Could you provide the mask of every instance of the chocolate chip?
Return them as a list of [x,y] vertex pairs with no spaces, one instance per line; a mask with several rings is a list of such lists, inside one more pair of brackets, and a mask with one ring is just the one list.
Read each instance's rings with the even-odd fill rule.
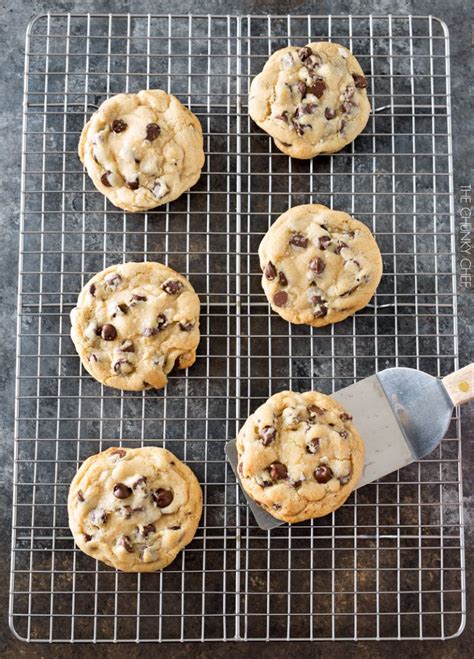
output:
[[188,322],[182,323],[180,321],[179,326],[182,331],[189,332],[194,328],[194,324],[192,322]]
[[163,283],[161,287],[166,293],[170,295],[174,295],[178,293],[182,288],[182,286],[181,282],[177,280],[173,280],[169,279]]
[[127,125],[123,120],[119,119],[115,119],[112,123],[112,129],[115,133],[119,133],[125,131],[127,127]]
[[295,114],[298,116],[306,114],[310,114],[317,108],[316,104],[310,103],[306,103],[298,106],[298,107]]
[[84,533],[84,538],[85,542],[90,542],[92,539],[94,537],[88,534]]
[[279,510],[283,507],[281,505],[276,503],[272,503],[272,508],[275,510]]
[[311,301],[314,306],[321,304],[323,302],[323,298],[321,296],[315,295],[311,298]]
[[294,233],[289,239],[289,243],[297,247],[306,248],[308,245],[308,239],[302,234],[298,233]]
[[146,125],[146,139],[150,141],[152,141],[156,139],[160,134],[161,130],[158,124],[155,123],[151,123]]
[[152,495],[153,499],[155,503],[158,507],[163,508],[167,507],[172,501],[174,497],[173,493],[169,490],[162,488],[158,488]]
[[107,341],[111,341],[115,339],[117,335],[117,334],[116,330],[114,326],[110,324],[105,324],[101,329],[101,335],[103,339]]
[[269,261],[265,267],[264,272],[266,279],[270,280],[274,280],[277,274],[277,271],[275,267],[271,261]]
[[133,547],[130,541],[130,537],[123,535],[125,536],[122,536],[119,542],[119,543],[127,552],[132,553],[133,553]]
[[286,123],[290,122],[289,121],[289,118],[288,111],[284,111],[281,115],[277,115],[273,118],[278,119],[283,121]]
[[281,270],[278,274],[278,278],[280,283],[282,286],[286,286],[288,285],[288,281],[285,275]]
[[129,302],[130,306],[134,306],[139,302],[146,301],[148,297],[136,294],[133,294],[131,297]]
[[310,93],[314,94],[318,99],[322,97],[324,92],[326,88],[326,84],[323,80],[319,79],[313,81],[312,82],[308,89]]
[[129,309],[128,305],[124,303],[120,303],[122,304],[117,305],[116,310],[116,314],[118,311],[125,315],[126,314],[128,313],[128,309]]
[[279,291],[274,295],[273,300],[274,304],[279,307],[285,306],[288,300],[288,294],[284,291]]
[[127,181],[126,184],[127,187],[132,190],[137,190],[139,187],[139,180],[138,178],[133,181]]
[[132,341],[130,340],[126,340],[119,346],[119,350],[122,352],[134,352],[134,345]]
[[109,287],[113,288],[117,288],[120,283],[122,282],[122,278],[121,275],[115,272],[116,273],[111,273],[105,277],[105,282]]
[[322,258],[318,257],[316,257],[309,262],[309,266],[310,270],[311,270],[317,274],[321,274],[325,269],[326,265]]
[[328,310],[326,306],[320,306],[319,310],[316,310],[314,313],[314,317],[316,318],[325,317],[327,314]]
[[132,484],[132,488],[134,489],[140,485],[145,485],[147,480],[145,476],[141,476]]
[[134,366],[129,360],[125,359],[118,359],[113,365],[114,372],[118,374],[128,375],[134,370]]
[[100,526],[104,525],[107,521],[109,514],[102,508],[97,508],[90,512],[90,516],[92,523],[96,526]]
[[77,498],[79,502],[84,502],[85,499],[84,498],[83,494],[81,490],[78,490],[77,493]]
[[306,85],[303,81],[299,81],[297,84],[297,88],[300,93],[302,96],[303,97],[305,96],[307,89],[306,90]]
[[346,100],[351,100],[355,92],[355,88],[351,86],[347,86],[345,91],[344,94],[345,101]]
[[97,358],[96,354],[92,353],[93,354],[89,355],[88,360],[91,362],[97,363],[98,361],[98,356]]
[[331,238],[328,236],[321,236],[319,239],[319,247],[322,251],[326,250],[328,246],[331,241]]
[[303,125],[299,123],[295,123],[294,126],[296,131],[300,136],[304,134],[304,129],[305,127],[310,128],[312,127],[308,125],[307,126],[303,126]]
[[300,48],[298,51],[298,55],[299,59],[303,62],[307,59],[313,54],[312,49],[308,46],[307,46]]
[[150,328],[145,328],[143,332],[143,336],[148,337],[154,336],[158,334],[159,330],[156,328],[152,328],[148,327]]
[[161,313],[157,316],[157,328],[159,332],[167,326],[167,319],[165,314]]
[[126,453],[126,451],[122,449],[118,449],[111,452],[110,455],[116,455],[120,458],[121,458],[125,457]]
[[311,416],[316,415],[320,415],[324,414],[325,410],[316,405],[311,405],[308,407],[308,411]]
[[343,438],[347,438],[348,436],[348,432],[344,430],[340,431],[339,430],[339,435]]
[[344,248],[348,248],[348,246],[345,242],[341,241],[339,241],[338,244],[335,249],[335,253],[340,254],[342,249]]
[[181,526],[177,525],[172,526],[168,527],[169,530],[180,530],[181,528]]
[[325,117],[327,120],[331,120],[336,117],[336,111],[328,107],[326,108],[325,109]]
[[130,518],[132,514],[132,510],[131,506],[127,505],[121,508],[122,514],[126,519],[129,519]]
[[324,465],[320,465],[315,469],[314,474],[315,478],[319,483],[323,484],[328,482],[333,476],[332,470],[328,466]]
[[350,102],[350,101],[346,101],[342,103],[342,108],[344,112],[344,113],[349,114],[351,111],[353,107],[353,103]]
[[275,440],[277,436],[277,432],[275,427],[270,426],[264,426],[259,432],[259,436],[262,440],[263,446],[268,446]]
[[290,486],[294,488],[295,489],[299,489],[301,486],[303,482],[302,480],[298,480],[290,482]]
[[340,126],[339,132],[343,133],[344,131],[344,130],[346,123],[344,120],[342,120]]
[[89,292],[94,298],[96,290],[96,286],[95,284],[91,284],[89,288]]
[[143,528],[143,533],[145,536],[145,537],[152,533],[154,533],[156,530],[155,524],[151,523],[146,525]]
[[352,415],[348,414],[350,413],[342,412],[344,413],[340,414],[340,419],[343,421],[348,421],[353,419]]
[[283,464],[277,461],[270,464],[270,475],[273,481],[282,480],[287,478],[288,474],[287,467]]
[[112,187],[111,183],[110,183],[108,178],[111,173],[111,171],[107,171],[103,173],[100,179],[102,184],[107,187]]
[[119,499],[124,499],[129,497],[132,493],[132,489],[130,488],[126,485],[122,483],[117,483],[114,487],[113,492],[114,496]]
[[363,76],[359,74],[352,74],[352,76],[355,82],[356,87],[360,89],[368,87],[367,86],[367,81],[364,76]]
[[319,451],[320,447],[320,442],[319,438],[314,438],[310,440],[310,441],[307,445],[307,452],[313,454]]

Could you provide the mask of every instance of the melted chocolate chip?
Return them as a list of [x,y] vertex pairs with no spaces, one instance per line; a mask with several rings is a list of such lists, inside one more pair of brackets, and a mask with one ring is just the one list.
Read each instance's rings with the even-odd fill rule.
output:
[[132,510],[131,506],[127,505],[121,508],[122,514],[126,519],[129,519],[131,516],[133,511]]
[[303,126],[302,124],[296,122],[294,125],[296,131],[300,136],[304,134],[304,127],[312,129],[310,125]]
[[335,118],[336,114],[335,110],[332,109],[328,107],[326,108],[325,109],[325,117],[327,120],[331,120]]
[[303,62],[307,59],[313,54],[312,49],[308,46],[307,46],[300,48],[298,51],[298,55],[299,59]]
[[174,295],[178,293],[182,289],[182,285],[181,282],[177,280],[173,280],[169,279],[163,283],[161,287],[166,293],[170,295]]
[[92,539],[94,537],[86,533],[83,533],[85,542],[90,542]]
[[89,292],[94,298],[96,290],[96,286],[95,284],[91,284],[89,288]]
[[348,248],[348,246],[345,242],[341,241],[339,241],[337,246],[335,249],[335,253],[340,254],[342,249],[344,248]]
[[181,526],[177,525],[172,526],[168,527],[169,530],[180,530],[181,528]]
[[132,488],[134,489],[137,487],[141,485],[145,485],[147,480],[145,476],[141,476],[133,483]]
[[298,90],[302,96],[303,98],[305,95],[307,90],[306,85],[303,81],[299,81],[296,86]]
[[98,360],[97,356],[93,353],[88,357],[88,361],[97,363],[98,361]]
[[129,301],[130,306],[134,306],[139,302],[146,301],[147,299],[147,297],[142,295],[134,294],[133,294],[130,299],[130,303]]
[[160,331],[156,328],[145,328],[143,332],[143,336],[145,337],[149,337],[157,335],[159,332]]
[[117,310],[119,310],[124,315],[128,313],[128,309],[129,309],[128,305],[124,303],[120,303],[122,304],[117,305]]
[[340,419],[343,421],[348,421],[353,419],[352,415],[348,414],[350,413],[342,412],[344,413],[340,414]]
[[126,340],[119,346],[119,350],[122,352],[134,352],[134,345],[132,341],[130,340]]
[[119,119],[115,119],[112,123],[112,128],[113,132],[118,133],[120,133],[126,130],[127,126],[127,125],[123,120]]
[[327,314],[328,310],[326,306],[320,306],[320,308],[314,312],[314,317],[317,318],[325,317]]
[[274,304],[279,307],[285,306],[288,301],[288,294],[284,291],[279,291],[274,295],[273,300]]
[[290,244],[297,247],[306,248],[308,245],[308,239],[303,234],[297,233],[295,233],[290,237],[289,242]]
[[116,273],[111,273],[105,277],[105,282],[109,287],[113,288],[117,288],[122,281],[122,278],[120,274]]
[[276,503],[272,503],[272,508],[275,510],[279,510],[283,507],[281,505]]
[[157,328],[159,332],[167,326],[167,318],[165,314],[161,313],[157,316]]
[[114,496],[119,499],[124,499],[129,497],[132,493],[132,489],[130,488],[126,485],[122,483],[117,483],[114,487],[113,492]]
[[84,502],[85,499],[84,498],[83,494],[81,490],[78,490],[77,493],[77,498],[79,502]]
[[275,460],[270,466],[270,475],[273,481],[282,480],[287,478],[288,474],[287,467],[283,464]]
[[117,334],[116,330],[114,326],[110,324],[105,324],[101,329],[101,335],[103,339],[107,341],[111,341],[115,339],[117,335]]
[[129,360],[125,359],[118,359],[113,365],[114,372],[118,374],[122,374],[126,375],[130,373],[134,370],[133,365]]
[[277,434],[276,428],[269,426],[264,426],[259,432],[259,436],[262,440],[262,442],[265,447],[270,445],[276,438]]
[[306,103],[298,106],[298,107],[295,114],[298,117],[305,114],[309,114],[313,113],[317,106],[313,103]]
[[150,141],[152,141],[156,139],[160,134],[161,130],[158,124],[155,123],[151,123],[146,125],[146,139]]
[[182,331],[189,332],[194,328],[194,324],[192,322],[188,322],[182,323],[180,321],[179,326]]
[[126,184],[127,187],[132,190],[137,190],[139,187],[139,180],[138,178],[133,181],[127,181]]
[[120,545],[129,553],[133,553],[133,545],[132,545],[129,537],[124,535],[125,536],[122,536],[119,542]]
[[275,118],[283,121],[286,123],[290,122],[289,121],[289,118],[288,111],[284,111],[281,115],[276,115]]
[[111,452],[110,455],[116,455],[120,458],[121,458],[125,457],[126,453],[127,452],[123,449],[118,449]]
[[316,405],[310,405],[308,408],[308,412],[311,416],[315,415],[320,415],[324,414],[325,410]]
[[277,271],[275,267],[271,261],[269,261],[265,267],[264,272],[266,279],[270,280],[274,280],[277,274]]
[[325,269],[326,265],[322,258],[318,257],[316,257],[309,262],[309,266],[310,270],[311,270],[317,274],[321,274]]
[[343,439],[344,437],[344,439],[348,437],[348,432],[344,430],[340,431],[339,430],[339,434]]
[[307,452],[313,454],[319,451],[320,447],[320,442],[319,438],[313,438],[307,445]]
[[167,507],[172,501],[174,497],[173,493],[169,490],[162,488],[158,488],[152,495],[154,502],[158,507],[163,508]]
[[349,101],[345,101],[344,103],[343,101],[342,108],[344,113],[348,114],[352,111],[353,105],[353,103]]
[[102,184],[107,187],[112,187],[112,186],[108,178],[111,173],[111,171],[107,171],[103,173],[100,179]]
[[326,250],[328,246],[331,241],[331,238],[328,236],[321,236],[319,239],[319,247],[322,251]]
[[333,476],[332,470],[328,466],[324,465],[320,465],[315,469],[314,474],[315,478],[319,483],[323,484],[328,482]]
[[282,286],[286,286],[288,285],[288,281],[285,274],[281,271],[278,274],[278,278],[280,283]]
[[156,530],[155,524],[151,523],[146,525],[143,528],[143,533],[146,538],[149,534],[150,534],[155,532]]
[[302,480],[295,480],[297,481],[292,481],[289,485],[295,489],[299,489],[301,486],[303,482]]
[[356,87],[360,89],[368,87],[367,86],[367,81],[364,76],[363,76],[359,74],[352,74],[355,84]]
[[322,97],[324,92],[326,88],[326,84],[323,80],[319,79],[313,81],[312,82],[308,89],[310,93],[314,94],[318,99]]

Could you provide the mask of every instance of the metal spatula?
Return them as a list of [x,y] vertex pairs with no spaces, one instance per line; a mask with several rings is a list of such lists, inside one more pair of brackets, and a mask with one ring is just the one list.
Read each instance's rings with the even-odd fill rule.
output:
[[[440,380],[420,371],[408,368],[389,368],[339,391],[332,396],[353,416],[353,422],[364,440],[366,452],[364,470],[358,488],[401,468],[431,453],[440,443],[448,428],[454,406],[466,403],[474,397],[474,364],[470,364]],[[283,524],[246,497],[260,527],[267,530]],[[234,439],[226,445],[226,453],[237,478],[237,453]]]

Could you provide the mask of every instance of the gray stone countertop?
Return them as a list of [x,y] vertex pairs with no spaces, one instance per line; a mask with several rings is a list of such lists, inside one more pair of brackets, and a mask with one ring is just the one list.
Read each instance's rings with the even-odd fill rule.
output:
[[[471,41],[470,4],[467,0],[409,0],[349,1],[255,0],[188,0],[146,1],[115,0],[47,1],[3,0],[0,4],[1,74],[0,114],[2,145],[0,150],[1,186],[0,227],[2,238],[2,255],[0,263],[2,285],[1,324],[2,329],[0,382],[3,394],[0,406],[0,454],[1,474],[0,543],[3,558],[0,569],[0,655],[5,657],[34,656],[88,657],[96,652],[89,646],[23,644],[15,639],[9,631],[7,622],[12,485],[15,351],[18,232],[19,223],[22,103],[25,31],[31,16],[47,12],[90,12],[187,13],[324,14],[432,14],[444,20],[450,30],[451,54],[455,210],[457,226],[457,247],[460,252],[460,187],[471,183],[470,176],[473,166],[472,143],[472,107],[468,87],[470,78],[469,51]],[[394,642],[367,643],[339,642],[320,645],[303,642],[293,646],[301,656],[314,656],[328,652],[336,656],[353,656],[382,657],[401,652],[409,656],[471,657],[474,640],[473,560],[474,538],[472,522],[474,512],[473,489],[474,481],[473,408],[463,409],[463,466],[466,536],[467,586],[467,627],[459,638],[444,643],[406,641],[401,644]],[[261,657],[290,655],[294,652],[285,644],[240,643],[213,643],[204,645],[168,644],[161,646],[100,646],[101,656],[165,656],[180,657],[243,656],[255,651]],[[472,289],[459,282],[459,352],[462,365],[472,360]]]

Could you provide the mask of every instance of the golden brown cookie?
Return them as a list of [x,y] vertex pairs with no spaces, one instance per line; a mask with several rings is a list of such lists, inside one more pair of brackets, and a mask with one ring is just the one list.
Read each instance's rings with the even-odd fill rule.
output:
[[367,95],[367,81],[357,60],[348,49],[335,43],[315,42],[301,48],[292,46],[277,51],[269,58],[260,74],[252,81],[249,94],[249,114],[257,124],[274,138],[276,146],[287,155],[301,159],[308,159],[322,153],[335,153],[355,139],[365,127],[370,113],[370,105]]
[[259,246],[260,265],[263,272],[262,285],[273,310],[290,322],[298,324],[304,323],[317,327],[341,321],[367,305],[379,284],[382,273],[382,258],[376,242],[369,229],[362,223],[344,212],[331,210],[322,205],[308,204],[291,208],[279,217],[269,229]]
[[174,200],[198,181],[204,162],[202,127],[196,116],[173,96],[161,90],[149,90],[131,94],[119,94],[106,100],[93,115],[83,129],[79,145],[79,156],[96,188],[116,206],[129,211],[145,211]]
[[94,276],[84,287],[79,296],[77,305],[71,312],[71,336],[84,367],[96,380],[110,387],[127,390],[139,390],[164,387],[167,382],[167,375],[175,365],[183,370],[194,363],[200,338],[199,325],[199,299],[189,281],[183,276],[163,264],[152,262],[137,263],[130,262],[112,266]]
[[364,443],[352,422],[352,417],[332,397],[313,391],[302,393],[284,391],[272,396],[248,418],[237,437],[238,469],[242,485],[246,493],[274,517],[286,522],[292,523],[323,516],[335,510],[342,505],[356,486],[361,476],[364,462]]
[[125,572],[149,572],[161,569],[173,561],[176,556],[194,537],[202,512],[202,492],[198,481],[191,469],[167,450],[157,447],[133,448],[112,448],[90,457],[81,465],[70,486],[68,500],[69,524],[76,543],[83,552],[96,559]]

